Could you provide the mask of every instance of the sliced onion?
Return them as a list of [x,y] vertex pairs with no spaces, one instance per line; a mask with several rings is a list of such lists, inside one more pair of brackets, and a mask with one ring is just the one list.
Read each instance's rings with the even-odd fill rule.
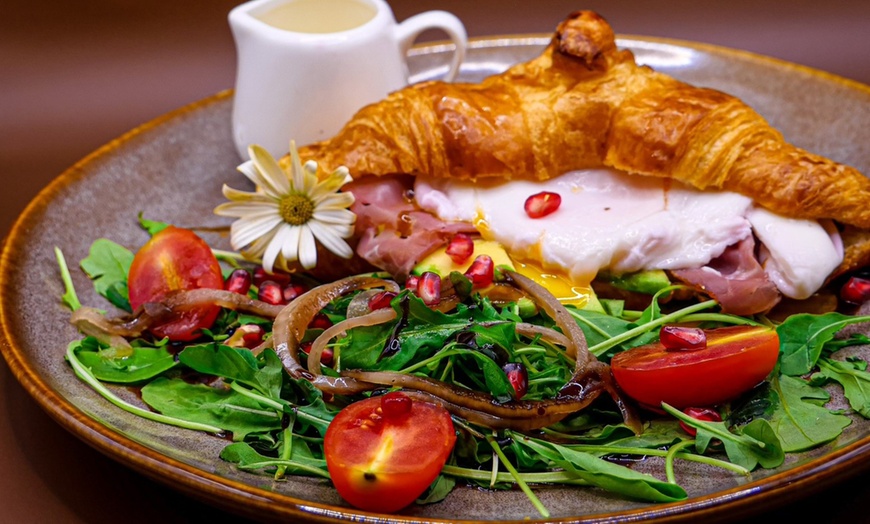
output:
[[310,381],[321,390],[337,394],[354,394],[371,389],[371,385],[363,384],[348,378],[311,374],[301,364],[298,357],[299,345],[309,324],[316,314],[335,299],[355,291],[379,287],[398,293],[400,287],[395,282],[373,277],[356,276],[321,285],[299,296],[281,310],[273,324],[273,337],[274,348],[284,367],[293,378],[303,378]]
[[600,384],[591,383],[586,385],[584,394],[570,397],[538,401],[528,401],[518,400],[500,404],[495,398],[488,394],[458,387],[426,377],[387,371],[367,371],[353,370],[342,372],[342,376],[369,383],[420,391],[437,397],[443,401],[446,408],[463,417],[473,412],[487,419],[489,427],[521,429],[536,429],[550,425],[573,413],[582,410],[598,397],[603,390]]
[[539,337],[544,341],[564,347],[571,345],[571,341],[563,334],[555,330],[543,326],[522,322],[516,324],[515,330],[519,334],[531,338]]
[[381,324],[388,322],[396,318],[396,311],[391,308],[383,308],[364,315],[350,318],[333,325],[322,332],[313,342],[308,357],[308,370],[313,376],[321,375],[321,360],[323,351],[327,345],[331,340],[353,328],[358,327],[369,326]]
[[85,307],[81,307],[72,313],[70,321],[79,331],[87,336],[93,336],[102,343],[108,345],[112,350],[111,356],[115,358],[120,358],[132,356],[133,352],[132,346],[123,336],[137,336],[139,334],[131,335],[129,331],[125,331],[123,335],[113,331],[114,326],[109,321],[104,314],[93,308]]
[[253,299],[248,296],[232,291],[217,289],[200,288],[186,291],[180,291],[170,294],[160,304],[172,310],[182,310],[194,307],[216,305],[224,308],[253,314],[267,318],[275,318],[284,307],[280,305],[273,305],[263,301]]
[[513,271],[505,271],[505,275],[519,288],[531,297],[556,324],[571,343],[565,348],[568,355],[585,365],[598,359],[589,352],[585,336],[577,323],[564,306],[545,288],[527,277]]
[[559,414],[521,419],[507,419],[445,401],[445,400],[435,395],[421,391],[409,390],[402,390],[405,394],[413,399],[439,405],[452,414],[473,423],[492,429],[512,429],[518,431],[533,431],[556,423],[565,418],[566,414]]

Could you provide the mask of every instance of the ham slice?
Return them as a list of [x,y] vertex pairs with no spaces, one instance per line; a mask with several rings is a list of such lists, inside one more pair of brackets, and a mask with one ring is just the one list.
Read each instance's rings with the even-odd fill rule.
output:
[[413,177],[406,175],[393,175],[376,177],[364,177],[346,185],[344,189],[354,194],[355,202],[351,209],[357,216],[355,234],[360,238],[356,248],[356,254],[372,265],[388,272],[398,279],[404,279],[424,257],[440,247],[446,245],[455,233],[477,233],[470,223],[444,221],[417,207],[413,201]]
[[717,300],[721,305],[723,312],[739,315],[750,315],[769,311],[780,301],[781,295],[774,283],[770,281],[767,275],[755,256],[755,238],[751,236],[727,248],[724,253],[701,268],[675,270],[670,272],[674,278]]

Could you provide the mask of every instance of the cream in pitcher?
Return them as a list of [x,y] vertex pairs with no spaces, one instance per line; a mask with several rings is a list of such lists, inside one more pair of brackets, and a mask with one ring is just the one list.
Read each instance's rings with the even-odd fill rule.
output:
[[302,145],[330,138],[363,106],[383,98],[390,92],[408,84],[407,52],[419,34],[428,29],[442,29],[454,43],[455,51],[444,78],[449,81],[457,74],[465,52],[467,37],[462,23],[452,14],[442,11],[427,11],[397,23],[391,10],[384,0],[255,0],[234,8],[228,17],[237,48],[238,64],[233,111],[233,139],[242,158],[247,159],[247,147],[251,144],[260,144],[276,157],[286,154],[291,139]]

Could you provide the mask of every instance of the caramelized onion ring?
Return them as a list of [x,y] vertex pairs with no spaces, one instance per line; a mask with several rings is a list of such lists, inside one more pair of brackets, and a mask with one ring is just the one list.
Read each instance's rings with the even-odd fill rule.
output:
[[[396,372],[349,370],[342,372],[342,376],[370,383],[419,391],[433,395],[444,401],[447,407],[452,406],[481,413],[499,419],[500,427],[536,429],[553,423],[588,406],[604,390],[597,382],[583,385],[584,391],[579,395],[539,401],[528,401],[518,400],[500,404],[491,395],[477,391],[461,388],[430,378]],[[519,424],[513,425],[518,420]]]
[[563,334],[555,330],[541,326],[528,323],[522,322],[517,324],[516,322],[515,329],[518,334],[525,336],[529,338],[533,338],[540,336],[542,340],[564,347],[568,347],[572,342]]
[[82,307],[73,312],[69,320],[85,334],[97,337],[114,336],[133,338],[141,336],[148,327],[177,311],[182,311],[193,307],[215,305],[228,309],[250,313],[269,318],[275,318],[283,307],[269,304],[238,293],[224,290],[203,288],[191,290],[177,291],[170,294],[162,301],[145,303],[133,314],[111,318],[94,308]]
[[356,276],[321,285],[299,296],[282,309],[275,319],[273,326],[274,349],[286,371],[295,379],[303,378],[310,381],[316,387],[325,392],[348,395],[372,389],[371,385],[343,377],[331,377],[323,375],[312,375],[300,364],[298,356],[299,345],[308,326],[316,314],[335,299],[352,292],[381,286],[389,291],[398,292],[400,287],[395,282],[373,277]]
[[446,401],[438,396],[426,392],[411,390],[402,390],[406,395],[416,400],[439,405],[452,414],[473,423],[492,429],[511,429],[526,432],[542,428],[556,423],[564,418],[566,414],[557,414],[539,417],[534,417],[523,419],[506,419]]
[[323,331],[313,342],[308,357],[308,370],[311,374],[316,376],[321,375],[321,362],[322,354],[329,341],[343,333],[356,327],[369,326],[381,324],[388,322],[396,318],[396,311],[391,308],[383,308],[371,312],[365,315],[349,318],[330,327]]
[[564,306],[546,289],[527,277],[513,271],[505,271],[504,273],[513,284],[533,298],[535,302],[557,325],[571,342],[566,348],[568,355],[584,365],[586,365],[598,359],[589,352],[585,336],[577,323]]

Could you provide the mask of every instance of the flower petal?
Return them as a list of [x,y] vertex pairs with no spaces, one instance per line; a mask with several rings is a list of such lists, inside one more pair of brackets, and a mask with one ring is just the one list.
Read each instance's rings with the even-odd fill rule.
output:
[[299,257],[299,261],[303,268],[308,269],[315,267],[317,260],[317,249],[314,236],[310,228],[311,220],[300,228]]
[[321,197],[336,192],[347,183],[351,182],[352,179],[346,169],[342,171],[339,169],[319,182],[312,190],[310,195],[313,200],[316,200]]
[[270,153],[263,148],[257,145],[253,145],[249,147],[249,153],[259,173],[260,185],[268,195],[279,198],[288,193],[291,190],[286,172],[280,166]]
[[238,220],[231,225],[231,244],[234,249],[241,249],[257,240],[260,237],[273,235],[275,229],[283,223],[279,217],[269,216],[264,216],[260,217],[248,217]]
[[222,188],[222,194],[228,199],[232,201],[254,201],[273,202],[275,199],[268,196],[261,192],[249,192],[232,188],[225,184]]
[[341,192],[327,195],[320,198],[319,201],[315,201],[315,205],[318,210],[323,209],[338,209],[349,208],[354,203],[355,199],[353,194],[349,192]]
[[287,262],[292,262],[298,260],[299,254],[299,248],[301,232],[301,226],[294,226],[289,228],[289,232],[286,238],[284,239],[281,254]]
[[271,273],[276,259],[283,251],[285,241],[291,233],[291,231],[289,231],[295,227],[285,223],[280,226],[266,248],[263,257],[263,266],[266,271]]
[[345,209],[316,209],[312,216],[312,218],[328,224],[343,225],[351,225],[355,223],[357,218],[355,214],[349,210]]
[[323,246],[336,255],[349,260],[353,255],[353,251],[349,245],[343,240],[329,227],[317,221],[313,220],[307,223],[314,236]]
[[290,166],[291,186],[292,190],[308,194],[306,187],[306,174],[304,170],[294,141],[291,140],[290,145],[290,156],[291,162]]
[[218,205],[213,212],[220,216],[226,216],[244,218],[250,215],[269,214],[279,216],[277,204],[272,201],[265,202],[261,201],[253,201],[249,202],[228,202]]

